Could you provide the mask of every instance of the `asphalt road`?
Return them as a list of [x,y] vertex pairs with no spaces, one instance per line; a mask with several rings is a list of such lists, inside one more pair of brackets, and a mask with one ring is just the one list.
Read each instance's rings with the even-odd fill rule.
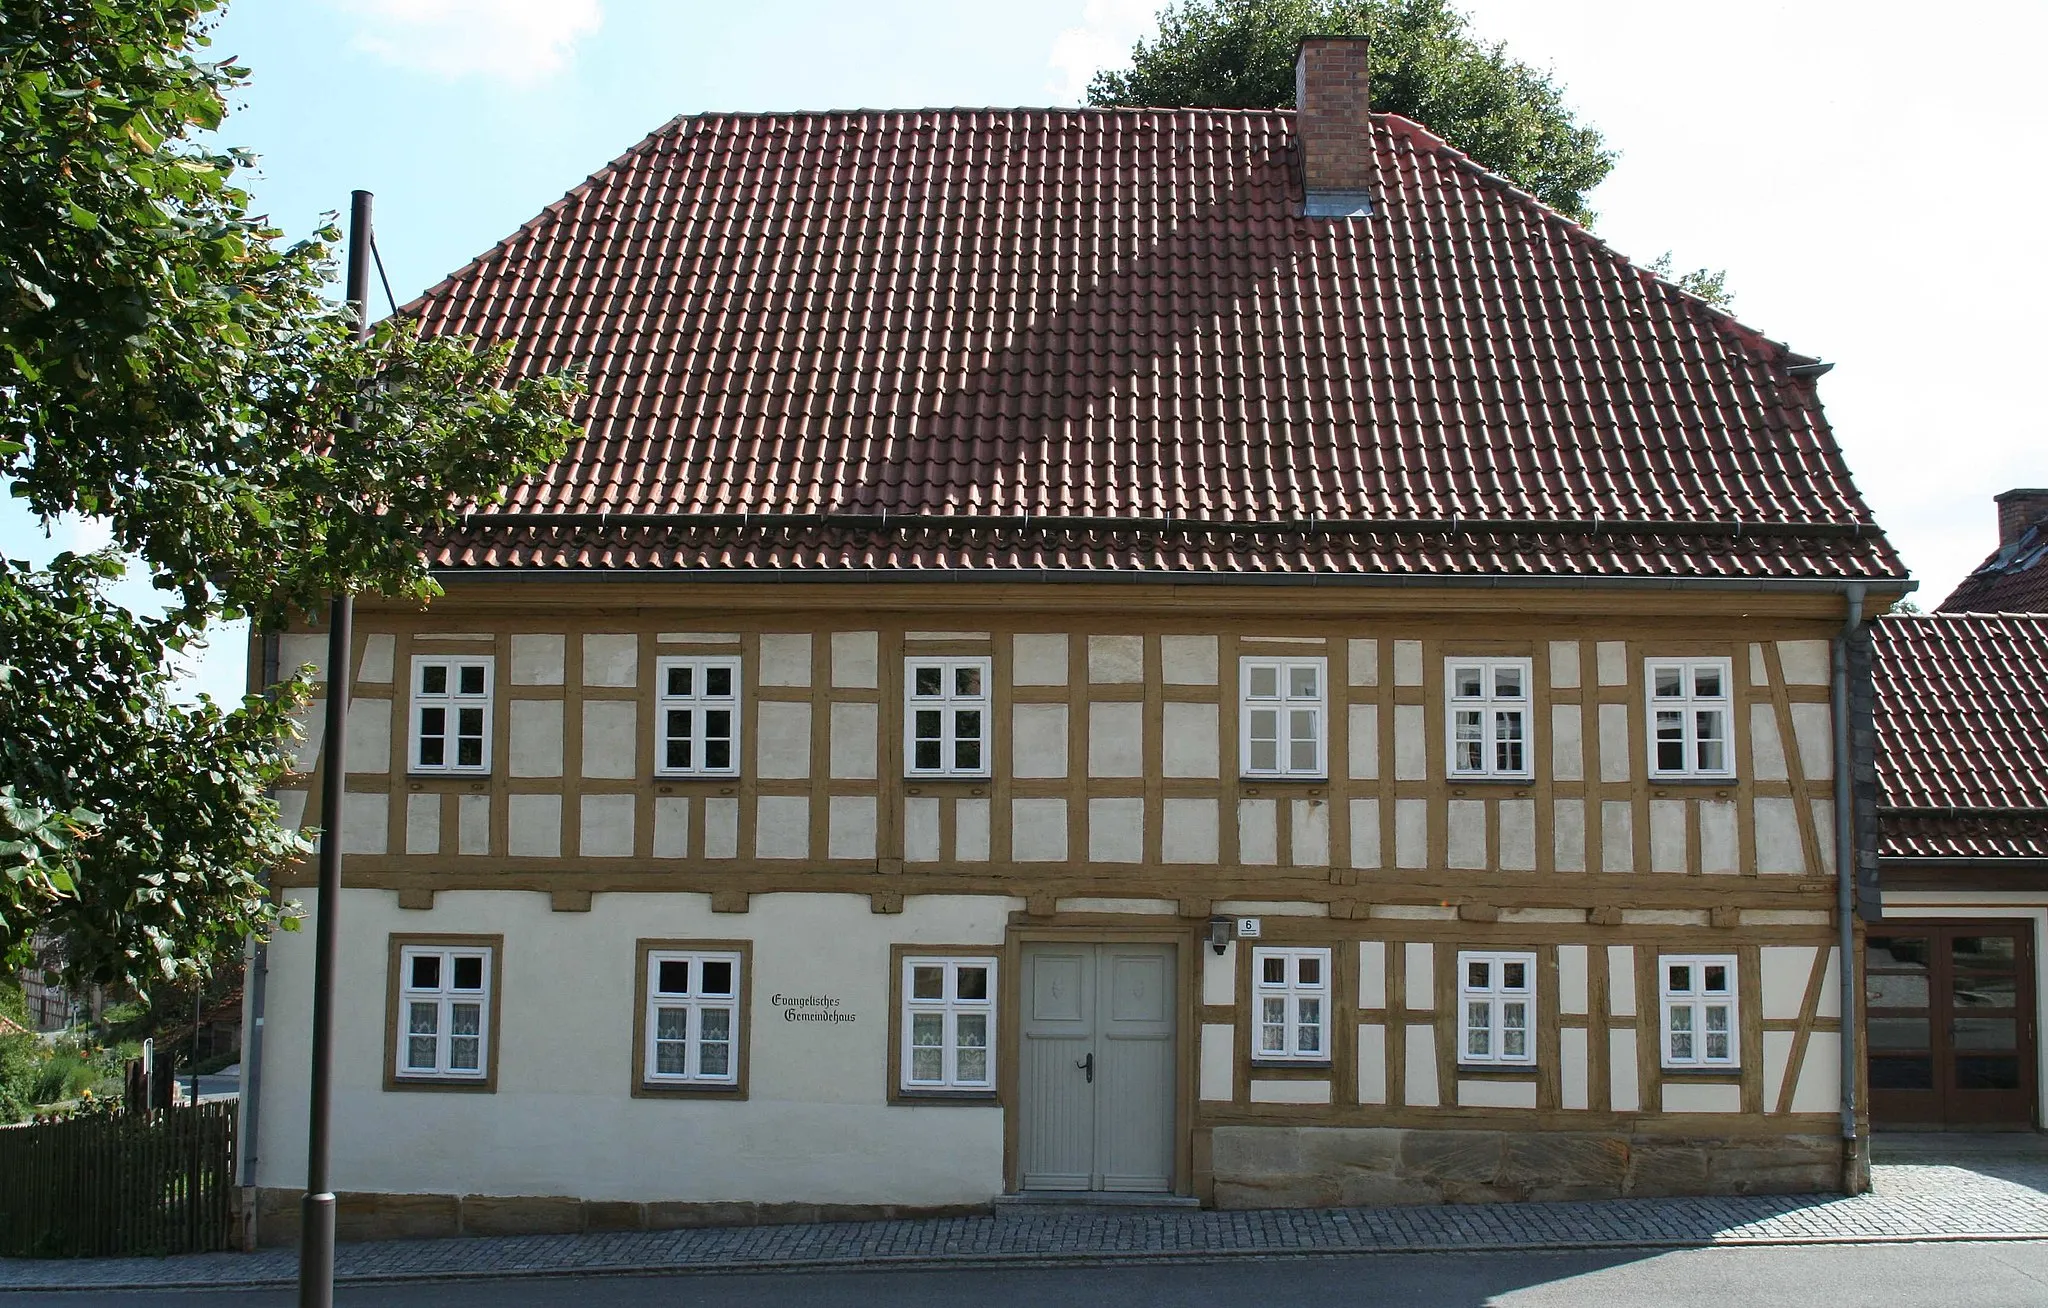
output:
[[[451,1282],[342,1288],[339,1305],[454,1308],[594,1308],[598,1305],[746,1308],[882,1304],[892,1308],[1218,1308],[1373,1305],[1407,1308],[1640,1308],[1646,1304],[1684,1308],[1873,1308],[2041,1308],[2048,1303],[2048,1241],[1867,1246],[1804,1246],[1649,1252],[1376,1255],[1228,1261],[1208,1264],[668,1276]],[[0,1295],[6,1305],[262,1308],[294,1304],[292,1291],[208,1291]]]

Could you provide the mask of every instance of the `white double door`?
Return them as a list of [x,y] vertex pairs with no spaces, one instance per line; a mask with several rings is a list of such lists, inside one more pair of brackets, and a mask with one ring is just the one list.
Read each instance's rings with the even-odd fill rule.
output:
[[1023,1189],[1051,1191],[1167,1192],[1172,1188],[1175,1073],[1175,956],[1172,944],[1032,943],[1023,948],[1020,1078],[1020,1152]]

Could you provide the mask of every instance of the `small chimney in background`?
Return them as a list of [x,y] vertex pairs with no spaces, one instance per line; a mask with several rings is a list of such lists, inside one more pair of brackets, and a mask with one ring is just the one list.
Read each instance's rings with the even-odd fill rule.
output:
[[2048,488],[2023,488],[2010,490],[1995,497],[1998,506],[1999,544],[2002,548],[2019,539],[2031,526],[2048,520]]
[[1368,43],[1365,37],[1313,36],[1302,39],[1297,55],[1296,131],[1301,151],[1307,217],[1365,217],[1371,214],[1374,149],[1370,118]]

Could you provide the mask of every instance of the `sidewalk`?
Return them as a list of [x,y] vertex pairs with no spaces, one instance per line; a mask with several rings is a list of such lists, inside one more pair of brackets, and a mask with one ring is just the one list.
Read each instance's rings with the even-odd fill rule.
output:
[[[1875,1191],[1866,1196],[1765,1196],[1324,1210],[1109,1210],[1024,1206],[981,1217],[578,1235],[398,1241],[343,1245],[337,1253],[337,1280],[349,1282],[654,1272],[724,1272],[881,1265],[894,1267],[1208,1260],[1386,1252],[1696,1247],[1726,1245],[2048,1239],[2048,1157],[2007,1154],[2003,1159],[1965,1154],[1943,1161],[1885,1163],[1874,1167]],[[296,1280],[295,1250],[84,1261],[0,1260],[0,1290],[283,1286]]]

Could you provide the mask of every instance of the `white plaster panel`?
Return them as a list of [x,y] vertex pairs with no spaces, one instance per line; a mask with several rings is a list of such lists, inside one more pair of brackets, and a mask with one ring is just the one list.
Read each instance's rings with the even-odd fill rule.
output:
[[1393,661],[1394,681],[1397,686],[1418,686],[1423,684],[1423,667],[1422,642],[1418,640],[1394,640],[1393,645]]
[[1795,703],[1789,706],[1804,778],[1809,782],[1830,779],[1832,775],[1832,712],[1829,703]]
[[1439,1101],[1434,1028],[1426,1024],[1408,1024],[1405,1030],[1404,1104],[1417,1107],[1436,1107]]
[[1602,686],[1621,686],[1627,684],[1627,646],[1625,642],[1613,641],[1601,641],[1596,646],[1596,662],[1598,682]]
[[312,680],[323,683],[326,679],[327,659],[329,640],[328,633],[291,633],[280,636],[279,665],[281,673],[288,676],[295,675],[303,666],[310,665],[313,669]]
[[1536,867],[1535,801],[1527,799],[1508,799],[1499,802],[1499,836],[1498,867],[1504,871],[1533,871]]
[[1163,683],[1173,685],[1212,686],[1218,684],[1219,676],[1218,639],[1212,636],[1165,635],[1160,638]]
[[1834,807],[1831,799],[1813,799],[1811,805],[1813,828],[1816,834],[1821,873],[1830,876],[1834,876],[1836,861],[1836,834],[1834,828]]
[[1766,1113],[1776,1112],[1782,1096],[1785,1079],[1797,1033],[1790,1031],[1764,1031],[1763,1036],[1764,1076],[1764,1091],[1763,1106]]
[[1238,802],[1238,818],[1239,861],[1248,865],[1270,865],[1277,862],[1277,802],[1270,799],[1246,798]]
[[1181,864],[1215,864],[1218,860],[1219,804],[1215,798],[1181,798],[1169,797],[1162,800],[1162,862]]
[[1326,918],[1330,916],[1330,907],[1328,903],[1294,899],[1284,900],[1226,900],[1213,901],[1213,911],[1220,915],[1234,916]]
[[1633,804],[1628,801],[1602,801],[1602,870],[1609,873],[1628,873],[1634,871]]
[[1017,634],[1013,640],[1012,681],[1021,686],[1064,686],[1068,679],[1068,637],[1063,634]]
[[1234,1097],[1234,1028],[1225,1024],[1204,1024],[1201,1030],[1200,1083],[1200,1098],[1206,1102],[1231,1102]]
[[1551,687],[1559,689],[1575,689],[1581,685],[1580,646],[1577,641],[1550,641],[1548,649]]
[[381,792],[347,792],[344,797],[342,847],[345,854],[384,855],[389,848],[390,796]]
[[1733,874],[1739,871],[1739,841],[1736,803],[1729,800],[1706,800],[1698,803],[1701,837],[1701,871],[1708,874]]
[[876,857],[877,800],[871,795],[834,795],[829,797],[827,815],[827,854],[829,858],[867,860]]
[[1687,871],[1687,825],[1686,816],[1687,800],[1659,799],[1650,802],[1650,871],[1680,873]]
[[1380,826],[1380,805],[1378,799],[1351,799],[1350,807],[1351,866],[1356,869],[1378,869],[1382,863],[1382,846]]
[[1459,870],[1476,870],[1487,868],[1487,805],[1485,801],[1452,799],[1448,806],[1447,839],[1447,867]]
[[1662,1085],[1661,1102],[1663,1111],[1669,1113],[1737,1113],[1741,1111],[1742,1086],[1736,1084],[1683,1081],[1665,1081]]
[[440,852],[442,795],[435,793],[416,793],[407,795],[405,850],[407,854],[435,855]]
[[1559,1012],[1570,1015],[1582,1015],[1588,1013],[1588,971],[1587,946],[1574,944],[1558,945],[1557,954],[1559,981]]
[[563,774],[563,703],[559,700],[515,699],[509,702],[510,720],[508,773],[515,777],[555,777]]
[[458,852],[462,855],[483,856],[491,853],[491,819],[492,797],[488,794],[464,794],[457,797]]
[[1498,921],[1504,923],[1557,924],[1584,925],[1587,920],[1587,910],[1579,908],[1522,907],[1509,907],[1500,909]]
[[1395,800],[1395,865],[1400,868],[1422,868],[1428,866],[1428,801],[1420,798],[1403,798]]
[[1064,704],[1026,703],[1020,702],[1013,705],[1012,738],[1012,770],[1014,776],[1024,778],[1058,778],[1067,775],[1068,725],[1068,706]]
[[908,642],[952,642],[985,641],[990,640],[990,634],[985,631],[930,631],[918,630],[905,632],[904,638]]
[[638,636],[628,633],[588,633],[583,636],[583,656],[582,679],[585,686],[614,687],[631,687],[637,684],[638,660]]
[[1832,914],[1825,910],[1790,910],[1746,909],[1741,912],[1742,925],[1799,926],[1827,926],[1832,918]]
[[742,643],[739,633],[723,632],[661,632],[656,635],[656,643],[666,645],[720,645],[737,646]]
[[775,796],[763,795],[756,798],[755,857],[765,859],[803,859],[809,856],[810,844],[809,796]]
[[1359,958],[1358,1005],[1361,1010],[1380,1009],[1386,1007],[1386,943],[1378,940],[1368,940],[1359,942]]
[[1011,801],[1012,831],[1011,835],[1012,859],[1019,862],[1065,862],[1068,856],[1067,805],[1064,798],[1016,798]]
[[1363,1104],[1383,1104],[1387,1102],[1386,1028],[1378,1023],[1361,1023],[1358,1028],[1357,1059],[1358,1074],[1357,1079],[1359,1102]]
[[632,778],[638,775],[637,703],[632,700],[584,700],[583,705],[582,776],[603,778]]
[[365,637],[363,654],[357,678],[360,683],[386,684],[392,682],[395,657],[395,636],[389,633],[372,633]]
[[1840,1108],[1840,1033],[1815,1031],[1810,1033],[1792,1099],[1791,1111],[1795,1113],[1835,1113]]
[[1395,705],[1395,775],[1398,780],[1427,780],[1428,771],[1425,713],[1423,705]]
[[1583,714],[1581,706],[1574,704],[1553,704],[1551,708],[1552,779],[1563,781],[1583,780]]
[[1125,684],[1142,682],[1144,678],[1144,641],[1142,636],[1090,635],[1087,639],[1087,657],[1089,681],[1094,684]]
[[873,779],[877,774],[878,705],[866,702],[834,702],[830,708],[830,775],[837,779]]
[[1457,1084],[1457,1102],[1460,1107],[1506,1108],[1535,1109],[1537,1089],[1535,1081],[1501,1081],[1460,1079]]
[[1750,735],[1753,773],[1758,780],[1785,780],[1788,776],[1786,758],[1774,708],[1770,703],[1753,703],[1751,707]]
[[1436,1006],[1433,945],[1428,942],[1407,942],[1403,948],[1404,976],[1404,1008],[1418,1012],[1433,1011]]
[[1127,701],[1123,702],[1093,702],[1089,705],[1088,768],[1090,777],[1137,777],[1143,775],[1143,703]]
[[1235,980],[1239,943],[1233,939],[1225,944],[1223,953],[1219,954],[1205,947],[1202,953],[1202,1002],[1206,1005],[1229,1007],[1235,1004]]
[[1559,872],[1584,872],[1586,868],[1585,841],[1585,802],[1578,799],[1558,799],[1553,802],[1553,856],[1555,869]]
[[1618,1028],[1609,1030],[1610,1109],[1615,1112],[1635,1112],[1640,1110],[1640,1079],[1637,1061],[1637,1031],[1632,1028]]
[[1370,918],[1415,921],[1458,921],[1458,909],[1453,906],[1438,904],[1383,904],[1370,906]]
[[[765,686],[809,687],[812,677],[812,636],[808,633],[764,633],[759,638],[758,661],[759,666],[758,683]],[[836,656],[836,643],[839,633],[834,636]]]
[[1089,860],[1098,863],[1138,863],[1143,861],[1144,827],[1144,799],[1136,797],[1090,798],[1088,802],[1089,826]]
[[1598,718],[1600,777],[1604,782],[1621,782],[1629,780],[1631,764],[1630,746],[1629,709],[1625,704],[1604,703],[1598,706]]
[[1826,686],[1832,683],[1832,654],[1830,642],[1826,640],[1791,640],[1777,642],[1784,679],[1788,685]]
[[1296,867],[1325,866],[1329,865],[1329,804],[1323,799],[1296,799],[1291,802],[1290,861]]
[[1633,946],[1610,946],[1606,949],[1608,973],[1608,1011],[1611,1016],[1620,1017],[1632,1016],[1636,1013],[1635,952]]
[[757,729],[756,764],[757,775],[764,778],[804,778],[810,774],[812,705],[808,702],[762,700],[756,706]]
[[1062,896],[1055,899],[1055,910],[1060,913],[1089,913],[1096,914],[1173,916],[1178,913],[1179,901],[1151,898],[1088,896]]
[[317,767],[323,743],[326,717],[324,699],[314,698],[288,715],[298,731],[298,740],[292,751],[291,767],[294,772],[302,774],[313,772]]
[[1748,646],[1749,658],[1749,682],[1752,687],[1767,688],[1770,682],[1764,648],[1761,643],[1752,643]]
[[938,861],[940,857],[940,799],[928,797],[910,797],[905,802],[904,856],[907,862],[925,863]]
[[1621,910],[1623,925],[1694,926],[1704,927],[1710,925],[1710,915],[1707,909],[1648,909],[1626,908]]
[[704,801],[704,856],[708,859],[732,859],[738,857],[739,839],[739,801],[732,797],[707,797]]
[[562,844],[562,796],[553,794],[515,794],[507,797],[508,851],[514,857],[560,857]]
[[1377,779],[1379,772],[1379,713],[1377,704],[1355,703],[1349,706],[1348,748],[1350,776],[1355,779]]
[[275,800],[278,806],[280,823],[286,830],[296,832],[304,824],[304,815],[309,796],[307,791],[300,789],[284,789],[275,792]]
[[954,799],[955,848],[954,857],[963,862],[987,862],[990,856],[990,804],[987,798]]
[[1560,1063],[1559,1085],[1560,1107],[1567,1110],[1583,1110],[1589,1107],[1590,1068],[1588,1046],[1588,1031],[1584,1028],[1564,1028],[1559,1031]]
[[684,859],[689,853],[690,801],[686,796],[658,796],[653,800],[654,826],[651,856],[661,859]]
[[1374,639],[1350,639],[1348,643],[1348,681],[1351,686],[1377,686],[1379,679],[1379,642]]
[[346,748],[346,764],[348,773],[389,773],[391,758],[392,704],[388,698],[352,698],[348,705]]
[[1804,851],[1798,826],[1798,814],[1793,799],[1760,797],[1754,800],[1754,812],[1757,870],[1764,874],[1798,874],[1806,871]]
[[1179,778],[1213,778],[1219,775],[1219,729],[1218,706],[1214,704],[1166,702],[1163,706],[1162,741],[1162,768],[1164,776]]
[[[830,638],[831,679],[834,687],[849,689],[873,689],[879,687],[879,634],[874,631],[833,632]],[[807,637],[803,655],[807,671],[810,657]],[[807,674],[803,682],[794,684],[808,684],[809,679]]]
[[513,634],[510,639],[510,682],[516,685],[560,685],[564,683],[566,637],[561,634]]
[[636,796],[629,794],[584,794],[580,800],[579,854],[584,857],[630,857],[634,852],[636,828]]
[[1841,1018],[1841,957],[1839,947],[1829,947],[1820,991],[1816,1004],[1816,1018],[1823,1020],[1832,1020]]
[[1250,1102],[1257,1103],[1309,1105],[1330,1103],[1332,1098],[1331,1083],[1327,1081],[1263,1080],[1254,1079],[1250,1084]]

